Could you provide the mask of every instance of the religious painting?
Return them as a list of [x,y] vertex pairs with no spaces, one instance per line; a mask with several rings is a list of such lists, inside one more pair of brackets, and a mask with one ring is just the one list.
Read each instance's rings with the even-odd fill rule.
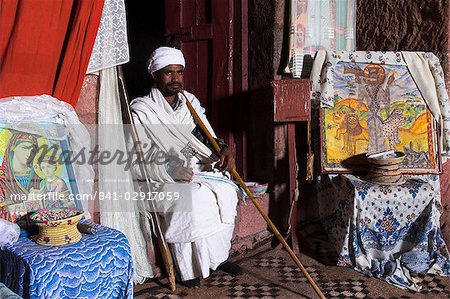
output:
[[438,136],[434,119],[421,93],[411,75],[406,65],[402,65],[400,57],[395,64],[366,62],[359,62],[355,59],[344,61],[337,61],[334,65],[330,82],[332,87],[332,107],[325,107],[321,109],[321,132],[322,136],[321,157],[322,169],[324,173],[357,171],[359,166],[354,164],[350,166],[352,158],[368,154],[382,152],[391,150],[404,152],[406,156],[402,165],[402,173],[439,173],[439,161]]
[[[29,213],[44,208],[81,208],[81,203],[73,199],[78,192],[72,167],[68,158],[68,141],[52,139],[48,134],[42,135],[31,133],[7,127],[3,124],[0,129],[0,217],[15,222]],[[46,126],[40,124],[36,126],[41,128]]]
[[320,49],[328,49],[345,50],[350,51],[355,49],[355,40],[354,35],[356,24],[355,20],[356,0],[331,1],[325,0],[290,0],[289,60],[288,65],[285,69],[285,73],[291,73],[294,78],[301,78],[303,68],[307,69],[307,62],[303,60],[306,55],[310,55],[313,57],[315,52]]

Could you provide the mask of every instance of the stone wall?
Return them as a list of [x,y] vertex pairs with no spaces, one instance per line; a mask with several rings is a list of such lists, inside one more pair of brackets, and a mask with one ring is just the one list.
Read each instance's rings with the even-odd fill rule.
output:
[[93,125],[97,124],[98,120],[98,106],[99,84],[99,76],[92,74],[87,74],[85,77],[77,104],[75,110],[77,113],[81,122],[86,125]]
[[273,160],[270,159],[273,155],[273,129],[271,107],[270,81],[273,80],[273,71],[272,64],[274,52],[273,47],[274,34],[275,0],[249,0],[248,7],[248,80],[249,96],[247,128],[248,132],[247,157],[248,172],[247,179],[251,180],[271,183],[271,179],[273,170]]
[[357,0],[356,27],[356,44],[357,50],[381,50],[392,51],[396,50],[413,51],[417,51],[421,50],[434,52],[443,62],[446,58],[448,47],[448,13],[450,2],[449,0]]
[[[87,127],[91,137],[91,145],[96,144],[96,130],[98,122],[98,100],[100,87],[99,76],[92,74],[87,74],[84,79],[80,95],[75,109],[81,122]],[[94,222],[100,223],[99,206],[98,200],[88,201],[88,209]],[[98,186],[97,177],[98,173],[96,165],[94,165],[95,179],[92,194],[98,191]]]
[[[450,161],[444,164],[443,174],[441,177],[441,192],[444,212],[441,218],[443,223],[443,234],[446,241],[449,246],[450,240]],[[450,3],[448,3],[447,6],[448,11],[447,12],[448,19],[447,20],[448,27],[447,38],[447,57],[446,80],[446,84],[449,96],[450,94],[450,7]]]
[[247,161],[248,159],[248,180],[255,180],[269,183],[269,191],[271,196],[269,216],[280,229],[287,228],[287,212],[289,208],[289,201],[287,185],[288,179],[288,168],[286,150],[285,125],[273,123],[273,97],[270,82],[275,79],[280,79],[287,60],[287,32],[285,20],[289,19],[286,5],[289,1],[279,0],[249,0],[248,13],[248,23],[249,31],[248,52],[249,58],[248,62],[249,94],[247,139],[248,147]]

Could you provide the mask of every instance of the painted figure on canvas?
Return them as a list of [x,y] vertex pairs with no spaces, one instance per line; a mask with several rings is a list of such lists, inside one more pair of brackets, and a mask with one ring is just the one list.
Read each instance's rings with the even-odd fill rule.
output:
[[33,167],[33,160],[37,154],[38,146],[37,137],[33,135],[20,132],[15,132],[10,138],[5,150],[5,152],[0,170],[0,181],[2,189],[1,192],[5,200],[5,201],[14,200],[16,195],[29,194],[30,189],[39,187],[40,178],[37,175]]
[[1,218],[15,221],[28,213],[44,208],[61,208],[65,207],[80,208],[81,203],[69,199],[74,189],[76,192],[76,186],[69,178],[73,172],[70,164],[62,163],[59,159],[62,154],[62,145],[64,141],[56,141],[45,137],[0,127],[0,196]]
[[362,126],[356,113],[348,113],[342,110],[337,110],[333,115],[333,121],[339,125],[338,129],[336,131],[335,140],[343,140],[343,145],[342,150],[350,154],[356,154],[356,145],[358,140],[362,140],[369,141],[368,129]]
[[65,206],[64,201],[68,200],[67,198],[70,193],[66,183],[62,178],[57,175],[57,171],[59,166],[57,158],[50,156],[44,156],[39,158],[38,165],[39,163],[39,168],[43,174],[43,178],[40,183],[40,188],[38,191],[39,194],[44,194],[46,208],[61,208]]
[[386,72],[382,65],[369,64],[363,70],[358,65],[344,66],[344,74],[351,74],[355,75],[355,82],[359,87],[358,110],[363,102],[365,102],[368,108],[367,119],[367,123],[369,130],[369,143],[367,152],[379,152],[387,150],[387,146],[382,133],[384,122],[381,116],[381,108],[385,108],[385,111],[389,111],[390,103],[390,86],[395,78],[394,74],[392,73],[386,75]]
[[413,80],[406,66],[350,62],[337,62],[333,72],[334,108],[326,109],[323,115],[325,142],[322,148],[325,154],[327,168],[339,169],[342,161],[358,154],[382,152],[388,150],[402,151],[406,153],[403,168],[409,169],[420,168],[435,169],[435,151],[430,138],[433,127],[430,113],[421,94]]

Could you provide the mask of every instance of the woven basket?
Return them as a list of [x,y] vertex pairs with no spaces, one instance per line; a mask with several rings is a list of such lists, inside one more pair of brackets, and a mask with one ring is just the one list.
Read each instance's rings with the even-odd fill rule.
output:
[[374,155],[367,156],[367,158],[371,166],[370,170],[366,177],[367,180],[373,183],[383,185],[400,185],[406,182],[404,179],[401,172],[400,167],[406,155],[402,152],[393,152],[391,155],[378,157],[374,157]]
[[78,231],[77,226],[78,221],[82,219],[84,214],[81,210],[80,213],[72,217],[59,220],[50,221],[46,222],[41,222],[35,221],[37,226],[39,227],[39,234],[33,237],[35,242],[41,245],[52,246],[59,246],[69,244],[73,244],[79,241],[82,237],[80,232]]

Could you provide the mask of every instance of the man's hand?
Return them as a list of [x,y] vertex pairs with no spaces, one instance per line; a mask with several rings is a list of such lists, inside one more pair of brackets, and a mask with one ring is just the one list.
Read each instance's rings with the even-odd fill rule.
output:
[[220,155],[220,160],[217,164],[217,167],[224,170],[229,171],[231,171],[235,166],[235,160],[233,156],[233,155],[228,147],[226,147],[222,149]]
[[193,177],[193,171],[191,168],[181,167],[182,166],[174,168],[174,169],[171,175],[172,178],[177,182],[191,182]]

